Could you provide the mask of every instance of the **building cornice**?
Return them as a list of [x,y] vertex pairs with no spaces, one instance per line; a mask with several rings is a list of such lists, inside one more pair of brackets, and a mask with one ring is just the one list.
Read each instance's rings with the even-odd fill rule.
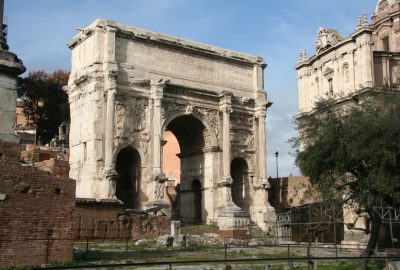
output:
[[174,47],[197,53],[199,53],[238,62],[261,66],[263,68],[267,67],[262,57],[256,56],[222,48],[188,40],[155,32],[147,30],[120,24],[114,21],[101,19],[97,19],[97,20],[84,29],[78,29],[81,31],[69,42],[68,47],[72,49],[83,41],[95,31],[101,29],[108,31],[108,29],[116,29],[118,35],[128,37],[133,40],[135,39],[144,41],[157,43]]

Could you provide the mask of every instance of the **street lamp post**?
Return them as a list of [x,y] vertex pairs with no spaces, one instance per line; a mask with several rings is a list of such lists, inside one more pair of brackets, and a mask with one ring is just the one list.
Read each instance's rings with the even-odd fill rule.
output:
[[278,180],[278,160],[279,152],[277,151],[275,152],[276,160],[276,177]]

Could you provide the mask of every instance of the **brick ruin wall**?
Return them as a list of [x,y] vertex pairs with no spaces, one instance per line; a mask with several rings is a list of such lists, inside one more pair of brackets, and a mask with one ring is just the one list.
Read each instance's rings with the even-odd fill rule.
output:
[[109,239],[113,240],[118,239],[127,239],[131,240],[148,239],[155,239],[161,235],[170,235],[171,220],[167,217],[150,215],[143,213],[137,213],[127,212],[122,204],[117,203],[114,201],[102,201],[78,199],[76,203],[74,236],[76,240],[81,240],[88,239],[92,241],[101,241]]
[[1,219],[0,226],[0,267],[29,265],[37,266],[55,261],[71,261],[73,257],[73,215],[75,203],[75,181],[65,178],[58,177],[29,166],[22,166],[19,160],[21,149],[19,145],[0,141],[0,215]]

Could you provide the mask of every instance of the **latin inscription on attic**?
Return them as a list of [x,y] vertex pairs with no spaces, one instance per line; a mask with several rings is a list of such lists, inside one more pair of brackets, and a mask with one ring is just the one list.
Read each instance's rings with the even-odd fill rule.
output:
[[170,75],[175,77],[200,81],[217,84],[232,85],[238,87],[250,89],[253,85],[253,68],[250,66],[239,65],[234,63],[221,60],[209,59],[205,57],[198,55],[186,53],[184,51],[163,47],[162,48],[150,43],[144,43],[130,40],[123,38],[119,38],[117,43],[116,56],[118,62],[127,63],[131,64],[137,69],[151,70],[150,72],[163,75]]

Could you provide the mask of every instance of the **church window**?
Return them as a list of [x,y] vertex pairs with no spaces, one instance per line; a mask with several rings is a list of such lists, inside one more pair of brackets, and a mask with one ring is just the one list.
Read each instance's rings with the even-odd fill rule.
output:
[[329,78],[328,81],[329,94],[333,94],[333,79],[331,78]]
[[385,51],[389,51],[389,37],[387,36],[383,38],[382,39],[382,50]]

